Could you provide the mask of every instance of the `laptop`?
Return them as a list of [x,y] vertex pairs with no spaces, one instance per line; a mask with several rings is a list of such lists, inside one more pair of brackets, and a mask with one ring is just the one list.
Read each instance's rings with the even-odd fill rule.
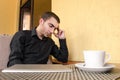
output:
[[10,67],[3,69],[2,72],[72,72],[72,69],[66,65],[58,64],[17,64],[15,65],[14,65]]

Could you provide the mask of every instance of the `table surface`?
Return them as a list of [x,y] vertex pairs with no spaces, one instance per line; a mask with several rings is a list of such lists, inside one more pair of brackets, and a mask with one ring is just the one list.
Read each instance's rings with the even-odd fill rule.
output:
[[66,66],[70,67],[72,70],[72,72],[46,72],[48,73],[44,72],[41,72],[37,73],[39,72],[29,73],[24,73],[26,72],[20,73],[4,73],[0,72],[0,80],[120,80],[120,64],[116,63],[113,64],[116,66],[113,70],[112,70],[109,72],[101,73],[95,72],[91,72],[83,71],[77,68],[75,68],[74,64],[77,63],[81,63],[78,61],[68,61],[70,62],[63,64]]

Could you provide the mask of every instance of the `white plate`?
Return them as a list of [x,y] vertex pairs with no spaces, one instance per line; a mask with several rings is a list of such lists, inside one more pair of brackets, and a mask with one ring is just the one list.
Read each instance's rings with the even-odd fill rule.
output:
[[77,67],[82,70],[92,72],[105,72],[109,71],[115,67],[115,65],[109,64],[107,64],[103,67],[88,67],[83,65],[86,63],[79,63],[75,64],[75,67]]

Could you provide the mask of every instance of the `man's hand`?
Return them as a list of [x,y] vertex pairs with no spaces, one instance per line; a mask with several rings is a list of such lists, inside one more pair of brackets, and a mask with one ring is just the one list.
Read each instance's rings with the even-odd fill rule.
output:
[[52,34],[56,35],[54,36],[60,39],[65,39],[65,32],[62,30],[61,29],[57,29],[57,30],[56,34],[55,32]]

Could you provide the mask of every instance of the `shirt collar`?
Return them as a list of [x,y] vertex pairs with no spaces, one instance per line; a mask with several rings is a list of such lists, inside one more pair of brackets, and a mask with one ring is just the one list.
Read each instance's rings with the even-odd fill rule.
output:
[[[32,32],[31,36],[34,37],[32,36],[37,36],[38,38],[36,30],[36,26],[33,30],[32,28]],[[42,41],[43,40],[47,40],[47,37],[43,37]]]
[[34,28],[33,30],[32,28],[32,32],[31,36],[37,36],[36,28]]

